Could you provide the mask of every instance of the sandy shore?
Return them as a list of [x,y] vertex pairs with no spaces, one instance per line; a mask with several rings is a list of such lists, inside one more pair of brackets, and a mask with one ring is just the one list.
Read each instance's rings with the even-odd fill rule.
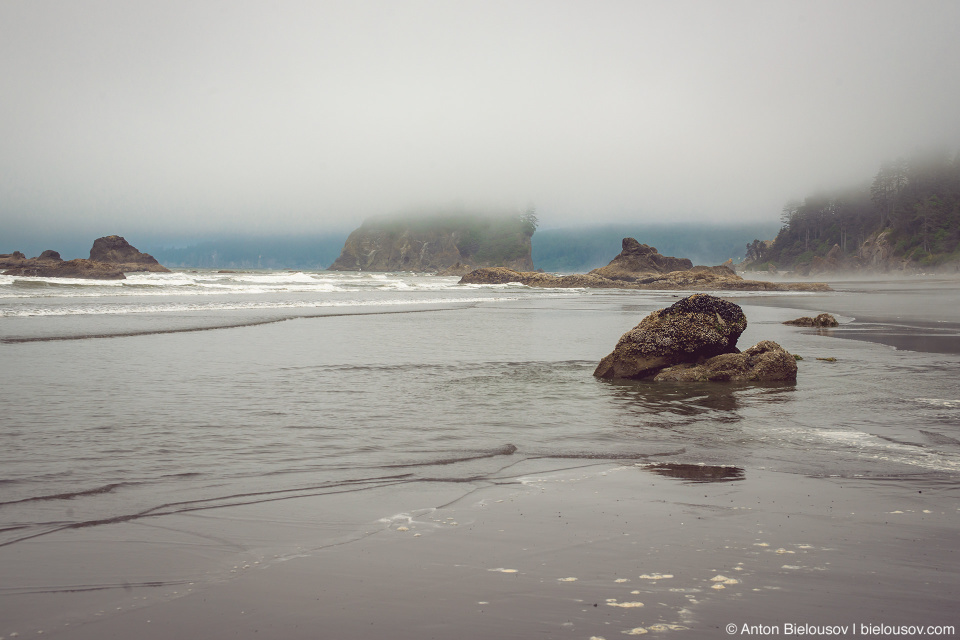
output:
[[369,493],[317,496],[220,509],[200,517],[183,516],[100,527],[96,538],[112,555],[98,568],[81,529],[35,547],[50,555],[49,570],[63,574],[62,560],[91,563],[73,568],[80,583],[110,585],[110,572],[121,566],[143,576],[170,580],[165,585],[127,584],[125,588],[45,592],[41,589],[6,595],[0,637],[129,638],[614,638],[632,634],[682,638],[727,637],[726,625],[762,625],[783,625],[957,624],[956,595],[960,590],[960,562],[956,559],[960,513],[951,485],[916,487],[908,480],[812,478],[757,469],[707,468],[691,475],[691,468],[528,459],[502,471],[495,484],[433,483],[392,487]]

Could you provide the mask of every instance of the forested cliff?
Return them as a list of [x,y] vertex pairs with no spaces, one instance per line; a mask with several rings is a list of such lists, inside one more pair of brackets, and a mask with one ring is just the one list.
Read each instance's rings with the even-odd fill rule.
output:
[[847,189],[812,194],[803,200],[789,202],[783,209],[781,219],[783,226],[773,243],[756,240],[747,246],[747,268],[764,270],[772,267],[808,273],[863,269],[882,271],[897,270],[956,270],[960,260],[960,153],[952,156],[943,151],[919,153],[882,164],[871,182]]
[[463,212],[375,218],[367,220],[347,238],[340,256],[329,268],[333,270],[354,271],[401,271],[430,272],[441,271],[461,265],[474,267],[502,266],[523,270],[532,270],[531,239],[538,223],[533,208],[522,213],[493,215],[464,213]]

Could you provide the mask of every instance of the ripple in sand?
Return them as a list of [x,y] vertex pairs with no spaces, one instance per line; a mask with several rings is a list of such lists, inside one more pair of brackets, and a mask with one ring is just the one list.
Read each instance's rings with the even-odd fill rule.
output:
[[732,578],[730,578],[719,574],[711,578],[711,582],[719,583],[727,585],[738,584],[740,580]]
[[623,634],[628,635],[643,635],[648,633],[647,629],[640,627],[636,628],[622,631]]
[[629,579],[621,578],[619,578],[614,580],[615,583],[622,583],[629,582]]
[[639,576],[640,579],[653,580],[669,579],[674,577],[673,574],[665,574],[655,573],[653,574],[644,574]]
[[620,602],[612,601],[608,600],[606,604],[609,606],[624,608],[636,608],[643,607],[645,603],[639,602]]
[[579,580],[575,577],[566,577],[564,578],[559,578],[558,581],[561,582],[573,582]]
[[516,573],[519,571],[515,569],[499,568],[494,568],[493,569],[489,569],[487,570],[491,572],[512,573]]

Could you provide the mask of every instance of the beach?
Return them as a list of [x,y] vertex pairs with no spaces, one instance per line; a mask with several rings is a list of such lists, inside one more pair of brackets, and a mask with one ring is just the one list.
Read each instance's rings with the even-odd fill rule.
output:
[[[31,300],[10,283],[3,301],[3,481],[0,485],[0,637],[277,638],[612,638],[627,635],[690,638],[754,635],[862,635],[875,629],[957,625],[960,440],[955,350],[957,327],[948,314],[958,289],[853,283],[835,293],[724,294],[743,308],[750,322],[739,347],[770,338],[801,357],[796,385],[663,384],[596,380],[591,371],[624,331],[688,292],[547,291],[515,286],[458,288],[453,280],[400,274],[339,280],[320,272],[277,281],[276,289],[209,294],[171,290],[126,296],[101,290],[47,291]],[[781,325],[808,310],[835,313],[842,327],[821,331]],[[889,344],[899,335],[935,335],[925,350]],[[205,276],[222,288],[227,277]]]

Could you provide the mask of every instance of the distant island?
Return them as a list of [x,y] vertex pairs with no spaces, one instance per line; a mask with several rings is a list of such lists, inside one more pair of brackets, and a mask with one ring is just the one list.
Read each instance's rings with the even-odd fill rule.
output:
[[492,214],[457,212],[445,212],[405,216],[380,217],[369,219],[349,235],[339,256],[328,269],[336,271],[391,271],[438,272],[450,275],[460,275],[478,267],[499,266],[532,271],[531,240],[539,222],[532,208],[521,213],[511,214]]
[[38,256],[28,259],[22,252],[16,251],[11,254],[0,254],[0,269],[5,269],[1,275],[36,277],[51,277],[97,279],[125,279],[124,272],[170,272],[167,268],[161,265],[153,256],[139,251],[120,236],[112,235],[95,239],[88,259],[63,260],[58,252],[53,250],[45,250]]
[[952,158],[945,152],[920,153],[883,164],[870,183],[830,192],[814,193],[802,200],[787,202],[782,211],[782,227],[774,240],[755,240],[747,246],[743,268],[756,271],[791,270],[804,276],[849,271],[889,272],[960,272],[960,152]]

